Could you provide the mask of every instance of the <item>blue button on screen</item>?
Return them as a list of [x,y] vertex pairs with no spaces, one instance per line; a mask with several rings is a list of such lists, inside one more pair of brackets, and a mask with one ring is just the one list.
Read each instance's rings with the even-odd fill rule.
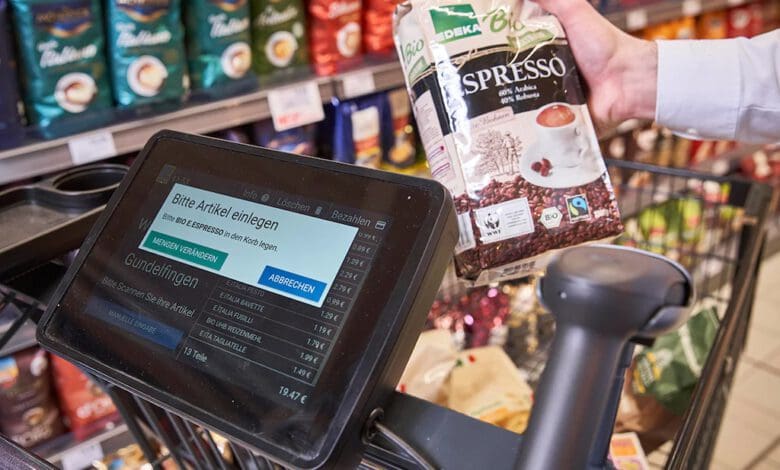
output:
[[173,350],[177,347],[183,335],[182,331],[115,304],[99,297],[94,297],[89,300],[85,310],[89,315],[109,323],[131,333],[146,339],[166,348]]
[[266,266],[260,277],[258,283],[262,286],[270,287],[297,297],[316,302],[321,298],[327,285],[323,282],[319,281],[270,266]]

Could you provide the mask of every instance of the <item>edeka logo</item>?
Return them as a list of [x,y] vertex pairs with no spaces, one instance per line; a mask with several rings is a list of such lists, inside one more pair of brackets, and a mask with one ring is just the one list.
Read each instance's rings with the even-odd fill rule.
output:
[[451,5],[432,8],[429,11],[436,34],[436,40],[441,43],[445,43],[464,38],[479,35],[482,33],[478,20],[472,6],[468,4],[461,4],[457,5]]

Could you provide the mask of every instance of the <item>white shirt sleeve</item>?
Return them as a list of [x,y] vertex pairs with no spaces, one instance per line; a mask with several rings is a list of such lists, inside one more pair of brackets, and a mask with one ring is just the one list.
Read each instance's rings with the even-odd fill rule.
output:
[[656,122],[683,136],[695,139],[713,139],[771,143],[780,141],[780,29],[750,39],[742,38],[721,40],[677,41],[658,41],[658,82],[656,102]]

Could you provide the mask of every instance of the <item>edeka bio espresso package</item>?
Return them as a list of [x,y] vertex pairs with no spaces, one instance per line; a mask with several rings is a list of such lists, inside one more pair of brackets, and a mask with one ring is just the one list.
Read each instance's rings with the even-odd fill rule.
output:
[[491,0],[453,1],[415,0],[399,5],[395,20],[395,37],[422,140],[433,176],[448,187],[456,203],[460,232],[455,260],[459,276],[478,284],[525,275],[540,268],[548,251],[620,234],[622,226],[614,193],[600,151],[575,63],[561,26],[554,17],[543,13],[536,4],[529,2]]
[[294,70],[308,65],[308,40],[306,35],[305,8],[302,0],[251,0],[253,55],[254,71],[263,78],[285,70]]
[[94,111],[106,110],[112,106],[111,94],[106,75],[101,5],[98,0],[11,0],[19,53],[21,74],[27,113],[31,123],[46,128],[61,119]]
[[251,67],[252,60],[250,30],[250,15],[247,0],[193,0],[184,3],[186,21],[189,71],[193,88],[200,89],[223,85],[246,76]]
[[109,47],[114,93],[117,105],[125,107],[179,99],[186,93],[186,62],[180,4],[179,0],[108,0],[107,19],[109,35]]

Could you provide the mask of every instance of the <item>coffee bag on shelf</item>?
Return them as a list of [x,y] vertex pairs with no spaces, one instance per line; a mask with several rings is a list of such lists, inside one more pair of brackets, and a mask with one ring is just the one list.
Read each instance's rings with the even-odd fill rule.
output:
[[454,4],[437,0],[409,0],[400,5],[395,16],[395,40],[432,175],[449,189],[456,203],[460,233],[455,259],[459,276],[478,284],[526,275],[539,269],[551,250],[611,237],[623,231],[617,203],[600,150],[575,62],[562,27],[554,17],[543,12],[535,3],[504,0],[473,0]]
[[0,77],[4,77],[0,82],[0,148],[9,147],[17,144],[22,134],[22,113],[21,100],[17,78],[17,68],[13,48],[10,19],[8,12],[8,4],[6,0],[0,0]]
[[115,100],[120,107],[127,107],[180,99],[184,96],[189,84],[186,68],[186,57],[184,47],[184,33],[181,18],[180,0],[109,0],[107,4],[107,19],[109,35],[109,51]]
[[305,7],[302,0],[251,0],[252,29],[253,61],[255,72],[262,77],[272,76],[283,72],[294,71],[307,66],[309,56],[306,29]]
[[331,75],[349,68],[360,62],[362,51],[362,28],[361,24],[362,10],[362,0],[311,0],[307,3],[311,23],[310,25],[311,59],[314,70],[318,75]]
[[63,119],[108,109],[112,106],[111,91],[108,84],[105,57],[101,3],[97,0],[73,0],[60,2],[48,0],[10,0],[16,30],[22,80],[27,113],[31,123],[45,128]]
[[252,60],[250,30],[250,15],[247,0],[197,0],[184,3],[187,34],[187,46],[189,70],[193,88],[200,89],[223,85],[245,77],[251,68]]

